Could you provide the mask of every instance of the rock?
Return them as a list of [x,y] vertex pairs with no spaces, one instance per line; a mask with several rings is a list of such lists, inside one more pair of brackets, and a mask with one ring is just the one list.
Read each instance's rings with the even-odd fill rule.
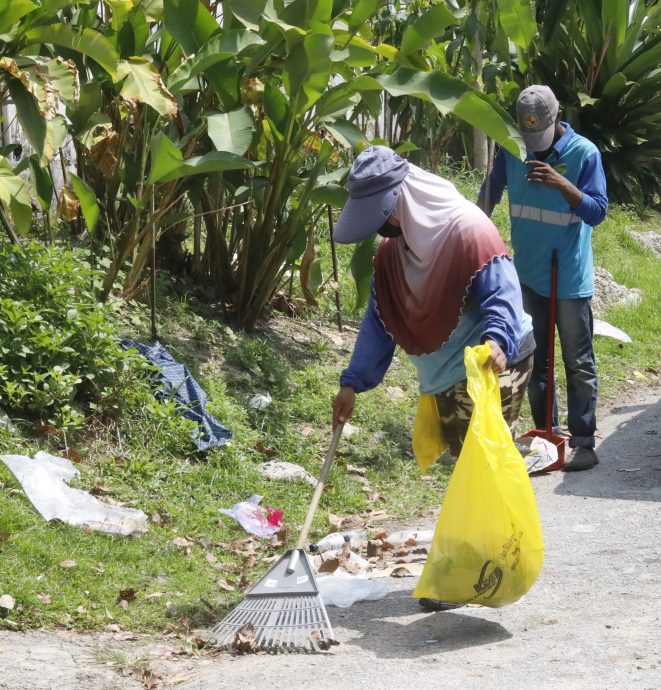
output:
[[630,234],[636,241],[654,253],[657,257],[661,257],[661,234],[657,233],[653,231],[643,232],[640,233],[631,231]]
[[17,431],[16,427],[11,420],[4,410],[0,409],[0,428],[4,428],[13,433]]
[[600,267],[595,267],[595,286],[592,304],[594,315],[602,315],[610,306],[617,305],[635,305],[639,303],[642,297],[640,289],[634,288],[630,289],[616,282],[611,273]]
[[317,480],[309,473],[305,469],[294,463],[283,461],[271,461],[258,465],[257,470],[261,475],[270,480],[303,481],[312,486],[316,486]]
[[358,427],[346,422],[343,427],[342,436],[346,438],[350,438],[352,436],[358,431]]
[[10,595],[6,594],[1,596],[0,597],[0,608],[6,611],[10,611],[14,609],[15,605],[15,599]]

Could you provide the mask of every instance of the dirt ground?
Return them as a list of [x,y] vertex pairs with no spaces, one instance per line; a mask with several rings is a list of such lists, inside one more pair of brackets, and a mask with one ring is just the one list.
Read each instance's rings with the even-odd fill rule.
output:
[[[0,633],[0,688],[10,690],[138,690],[148,688],[190,690],[298,688],[425,688],[522,688],[651,689],[661,687],[661,519],[661,389],[647,389],[600,420],[599,466],[592,471],[574,474],[555,473],[533,478],[544,530],[546,554],[540,578],[528,595],[515,604],[498,610],[474,607],[433,614],[423,613],[411,596],[413,578],[390,580],[391,593],[384,600],[358,603],[349,609],[327,608],[340,645],[327,654],[235,657],[228,655],[175,656],[176,644],[166,638],[144,637],[123,641],[122,634],[84,635],[62,632]],[[431,528],[431,521],[410,526]]]

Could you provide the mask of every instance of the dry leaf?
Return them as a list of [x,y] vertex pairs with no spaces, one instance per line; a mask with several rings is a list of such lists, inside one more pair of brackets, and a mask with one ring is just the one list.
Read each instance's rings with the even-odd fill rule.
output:
[[280,530],[273,535],[269,541],[268,545],[273,548],[277,548],[283,545],[286,541],[289,535],[290,531],[290,526],[284,523]]
[[62,187],[57,207],[58,213],[64,220],[71,221],[77,218],[78,211],[80,207],[79,201],[74,191],[67,185]]
[[236,589],[235,587],[230,584],[225,580],[219,578],[216,582],[221,589],[228,591],[235,591]]
[[360,567],[356,564],[350,561],[349,559],[340,557],[339,562],[340,560],[340,565],[343,569],[351,574],[356,574],[360,573]]
[[306,426],[301,429],[301,433],[305,438],[314,432],[314,428],[309,426]]
[[85,614],[87,611],[85,607],[81,605],[76,608],[76,612],[79,614]]
[[383,545],[383,541],[379,539],[374,540],[368,540],[367,545],[366,553],[368,558],[374,557],[378,555]]
[[319,573],[325,572],[332,573],[336,571],[340,564],[339,558],[328,558],[322,562],[318,569]]
[[256,633],[256,629],[252,623],[248,622],[237,631],[231,646],[232,651],[239,654],[251,653],[256,651],[255,637]]
[[74,462],[79,464],[83,462],[83,458],[77,451],[72,448],[66,448],[60,453],[65,457]]
[[52,602],[51,596],[45,593],[38,593],[37,592],[36,597],[41,603],[46,604],[51,604]]
[[349,463],[347,463],[346,467],[348,472],[353,474],[357,474],[363,476],[365,476],[367,472],[367,468],[355,466]]
[[216,564],[217,562],[217,558],[213,553],[209,552],[208,551],[205,555],[205,559],[208,563],[212,564]]
[[379,492],[375,491],[371,493],[370,493],[368,497],[367,496],[369,503],[374,503],[380,500],[382,500],[382,496]]
[[390,387],[386,387],[386,391],[391,399],[395,400],[400,399],[404,399],[407,397],[405,392],[401,388],[393,386],[388,386]]
[[146,690],[155,690],[158,686],[160,678],[152,671],[148,669],[142,670],[140,679],[145,689]]
[[256,557],[253,555],[249,555],[245,557],[245,559],[243,565],[244,570],[248,570],[253,569],[256,563]]
[[159,598],[165,595],[165,594],[166,593],[157,591],[158,592],[154,592],[147,595],[146,596],[147,599],[158,598]]
[[178,549],[184,551],[187,555],[191,555],[191,550],[192,542],[184,537],[178,537],[174,539],[167,542],[167,546],[169,550]]
[[65,560],[60,563],[60,567],[63,569],[71,569],[77,567],[77,563],[73,560]]
[[279,452],[271,448],[266,447],[259,441],[255,446],[255,450],[264,455],[268,457],[276,457]]
[[329,650],[331,646],[340,644],[337,640],[327,638],[321,630],[314,630],[308,635],[313,644],[315,644],[320,650],[325,651]]
[[413,577],[412,573],[405,567],[397,567],[390,573],[391,577],[399,578],[408,577]]
[[95,496],[111,494],[111,489],[105,485],[100,485],[94,487],[90,489],[89,493]]

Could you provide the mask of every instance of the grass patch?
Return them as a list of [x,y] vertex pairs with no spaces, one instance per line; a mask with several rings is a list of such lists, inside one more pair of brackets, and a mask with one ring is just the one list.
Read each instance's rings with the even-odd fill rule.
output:
[[[321,310],[296,319],[274,316],[254,335],[235,332],[218,321],[216,311],[174,291],[170,282],[160,281],[158,306],[161,340],[176,358],[188,365],[208,395],[208,410],[233,431],[233,443],[200,459],[190,439],[190,423],[175,413],[172,403],[158,403],[140,382],[126,390],[124,407],[116,418],[91,418],[86,428],[66,440],[83,459],[75,485],[145,511],[150,517],[148,533],[139,538],[118,538],[42,521],[20,490],[10,472],[0,462],[0,593],[14,596],[17,607],[0,620],[0,628],[63,627],[85,630],[117,625],[140,632],[183,631],[215,621],[267,567],[267,561],[293,544],[313,490],[303,483],[268,482],[256,471],[259,464],[271,458],[297,463],[316,476],[330,441],[330,404],[337,390],[339,374],[348,361],[355,333],[339,335],[332,325],[336,306],[331,292],[321,296]],[[329,513],[348,515],[382,508],[394,518],[414,523],[418,515],[439,504],[450,470],[436,465],[429,480],[421,480],[410,451],[411,425],[418,396],[414,368],[399,351],[382,387],[360,396],[353,420],[359,432],[343,440],[313,527],[313,539],[330,531]],[[661,229],[658,220],[641,221],[626,209],[611,208],[607,221],[595,231],[595,259],[626,286],[640,288],[644,297],[639,306],[611,309],[605,318],[629,333],[635,342],[625,346],[601,337],[596,340],[603,406],[630,387],[652,382],[661,357],[660,261],[632,240],[628,230]],[[256,493],[264,497],[262,504],[283,508],[293,533],[283,546],[251,545],[241,527],[218,511]],[[62,453],[63,435],[34,436],[31,423],[14,420],[20,428],[13,430],[0,426],[0,451],[32,455],[38,449]],[[147,307],[133,302],[122,312],[117,334],[148,340]],[[353,310],[354,294],[349,271],[350,247],[339,247],[344,322],[357,327],[361,315]],[[470,198],[476,198],[479,181],[475,175],[453,173],[460,190]],[[254,394],[268,391],[274,400],[263,412],[249,408],[248,401]],[[505,235],[507,226],[506,206],[501,204],[494,219]],[[347,469],[349,464],[365,467],[369,488]],[[394,397],[387,387],[398,387],[404,395]],[[62,561],[75,560],[75,568],[62,568]],[[330,273],[330,258],[324,257],[324,274]]]

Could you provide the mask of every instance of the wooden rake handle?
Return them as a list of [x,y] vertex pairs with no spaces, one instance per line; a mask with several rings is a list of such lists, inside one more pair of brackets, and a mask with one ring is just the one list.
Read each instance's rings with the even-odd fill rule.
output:
[[306,517],[297,542],[296,549],[303,548],[307,540],[326,480],[331,467],[342,432],[344,424],[339,422],[334,432],[331,443],[321,470],[320,474]]

